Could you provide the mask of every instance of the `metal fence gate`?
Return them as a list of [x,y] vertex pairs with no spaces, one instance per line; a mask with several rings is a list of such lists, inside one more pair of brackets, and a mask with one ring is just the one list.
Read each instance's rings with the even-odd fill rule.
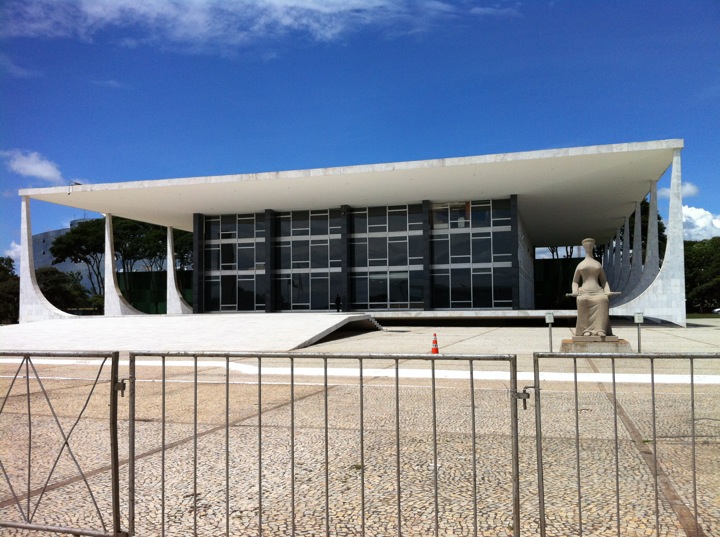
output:
[[[117,353],[1,353],[0,358],[0,524],[10,536],[43,531],[93,536],[168,535],[542,535],[720,535],[719,354],[533,354],[533,373],[519,373],[515,355],[423,355],[276,353],[131,353],[121,361]],[[518,389],[518,378],[533,384]]]
[[[677,535],[700,536],[720,534],[720,407],[718,384],[719,354],[598,354],[534,353],[536,440],[540,535]],[[562,382],[572,382],[572,391],[557,389]],[[563,364],[560,370],[573,373],[556,374],[558,364]],[[542,369],[552,359],[555,367]]]
[[[126,385],[118,379],[119,356],[118,352],[102,353],[18,353],[0,352],[0,362],[9,375],[3,375],[2,401],[0,405],[0,470],[1,474],[0,526],[12,530],[40,531],[99,537],[128,535],[121,528],[118,427],[118,395]],[[83,367],[84,378],[68,376],[67,367]],[[93,446],[92,454],[88,454],[88,446]]]

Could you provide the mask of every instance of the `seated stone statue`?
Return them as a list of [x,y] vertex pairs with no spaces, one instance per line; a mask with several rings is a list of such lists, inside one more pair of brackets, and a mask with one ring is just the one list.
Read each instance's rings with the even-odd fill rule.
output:
[[593,257],[594,239],[589,238],[582,241],[585,252],[585,257],[575,270],[572,285],[572,292],[570,296],[577,297],[577,322],[575,332],[575,336],[598,336],[603,337],[612,335],[609,317],[609,295],[619,294],[611,292],[602,265]]

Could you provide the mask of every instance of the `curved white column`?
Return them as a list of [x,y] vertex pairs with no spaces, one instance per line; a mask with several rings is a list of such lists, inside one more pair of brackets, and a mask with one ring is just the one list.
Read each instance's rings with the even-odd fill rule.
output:
[[167,227],[167,249],[166,262],[167,274],[166,297],[166,314],[189,314],[193,313],[193,308],[183,299],[177,277],[175,252],[174,245],[173,228]]
[[62,318],[70,318],[75,316],[62,311],[51,304],[43,294],[38,285],[35,273],[30,216],[29,198],[22,195],[21,208],[21,243],[20,276],[19,319],[20,323],[35,321]]
[[104,312],[105,316],[137,315],[144,315],[144,313],[134,308],[122,295],[118,282],[115,267],[115,254],[112,221],[112,214],[105,214],[105,243],[104,266],[105,271],[104,278]]
[[[680,149],[675,149],[673,159],[670,192],[670,204],[667,231],[667,244],[662,267],[657,269],[659,255],[657,237],[657,214],[656,185],[654,185],[651,193],[650,214],[648,236],[648,248],[645,267],[639,283],[639,294],[627,302],[611,308],[611,315],[633,316],[635,312],[643,312],[645,317],[671,322],[682,326],[686,325],[685,302],[685,287],[681,181],[681,162]],[[655,218],[652,218],[654,210]]]

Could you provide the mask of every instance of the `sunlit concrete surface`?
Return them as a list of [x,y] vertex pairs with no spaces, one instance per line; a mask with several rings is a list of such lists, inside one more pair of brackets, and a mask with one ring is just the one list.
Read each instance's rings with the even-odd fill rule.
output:
[[151,315],[112,317],[81,317],[10,325],[0,328],[0,350],[56,350],[69,351],[92,350],[123,351],[286,351],[310,345],[348,323],[360,323],[365,330],[376,330],[367,314],[322,313],[302,314],[262,314],[212,314],[185,316]]

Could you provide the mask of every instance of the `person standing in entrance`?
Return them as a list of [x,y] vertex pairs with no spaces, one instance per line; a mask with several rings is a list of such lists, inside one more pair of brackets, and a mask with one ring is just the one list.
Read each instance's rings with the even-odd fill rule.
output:
[[340,312],[342,307],[342,302],[341,298],[339,294],[337,294],[335,300],[335,304],[337,312]]

